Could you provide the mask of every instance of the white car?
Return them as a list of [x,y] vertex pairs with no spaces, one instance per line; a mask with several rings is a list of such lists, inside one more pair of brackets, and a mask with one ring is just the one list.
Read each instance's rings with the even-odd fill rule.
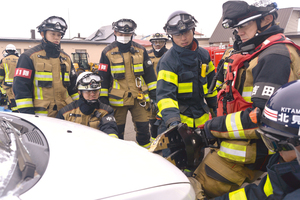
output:
[[123,200],[128,199],[157,200],[161,199],[168,200],[195,200],[195,193],[188,179],[178,168],[162,157],[152,153],[133,142],[113,138],[98,130],[63,120],[26,114],[0,112],[0,199],[41,200],[67,199],[94,200],[102,199],[109,200]]

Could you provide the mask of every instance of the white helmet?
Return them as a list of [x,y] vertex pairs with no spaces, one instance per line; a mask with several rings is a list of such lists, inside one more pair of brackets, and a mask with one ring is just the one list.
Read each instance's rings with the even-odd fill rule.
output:
[[12,51],[16,51],[16,47],[12,44],[9,44],[7,45],[5,50],[8,51],[8,50]]
[[96,73],[90,72],[81,72],[77,78],[76,83],[76,87],[77,85],[78,90],[97,90],[101,89],[101,84],[102,80],[101,76]]

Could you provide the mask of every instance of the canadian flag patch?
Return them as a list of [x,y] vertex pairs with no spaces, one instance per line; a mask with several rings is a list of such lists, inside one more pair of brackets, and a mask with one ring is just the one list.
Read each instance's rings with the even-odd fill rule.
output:
[[108,64],[100,63],[98,67],[98,70],[101,71],[107,72]]
[[21,77],[30,79],[31,78],[32,70],[23,68],[16,68],[15,71],[14,77]]

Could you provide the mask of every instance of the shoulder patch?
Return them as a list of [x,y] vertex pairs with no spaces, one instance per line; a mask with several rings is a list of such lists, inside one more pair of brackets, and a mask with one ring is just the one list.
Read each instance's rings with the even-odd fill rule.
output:
[[14,77],[21,77],[29,79],[31,79],[32,70],[30,69],[20,68],[16,68],[15,71]]
[[107,72],[108,66],[108,64],[100,63],[99,62],[98,70],[101,71]]

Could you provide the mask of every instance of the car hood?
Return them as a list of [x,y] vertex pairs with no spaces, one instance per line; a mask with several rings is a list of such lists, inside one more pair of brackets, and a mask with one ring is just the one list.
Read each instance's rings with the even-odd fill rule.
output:
[[37,126],[46,137],[49,147],[49,161],[46,170],[40,180],[29,190],[19,197],[23,200],[32,200],[38,197],[44,199],[99,199],[110,198],[135,192],[160,187],[167,187],[171,185],[186,185],[187,190],[192,190],[188,179],[178,168],[165,159],[158,155],[149,152],[132,141],[126,141],[110,137],[106,134],[98,130],[71,122],[52,118],[25,114],[11,114],[22,118]]

